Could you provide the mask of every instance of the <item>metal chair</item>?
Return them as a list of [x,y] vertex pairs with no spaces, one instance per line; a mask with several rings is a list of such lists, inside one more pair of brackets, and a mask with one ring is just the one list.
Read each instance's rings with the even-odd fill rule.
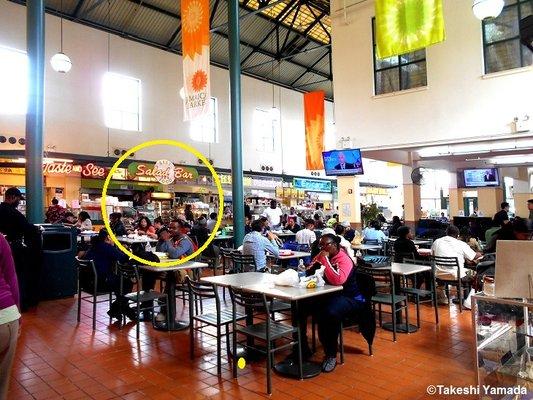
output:
[[[97,304],[100,303],[108,302],[110,310],[113,297],[112,290],[99,290],[98,285],[98,276],[95,265],[93,260],[83,260],[76,257],[78,272],[78,295],[77,322],[80,323],[81,311],[81,301],[83,300],[92,304],[92,329],[96,330],[96,312]],[[82,296],[82,285],[81,278],[84,274],[92,280],[92,288],[84,287],[84,292],[91,294],[88,296]],[[108,295],[108,299],[102,300],[98,300],[98,296]],[[111,315],[109,317],[109,324],[113,323]]]
[[[231,272],[229,273],[234,272],[233,260],[232,262],[231,255],[237,250],[230,248],[224,248],[220,247],[220,252],[222,264],[223,275],[225,275],[228,271]],[[223,296],[224,302],[226,299],[226,289],[224,286],[223,291]]]
[[[245,336],[250,339],[258,339],[266,343],[266,352],[263,348],[255,346],[251,341],[245,341],[241,343],[244,346],[266,354],[267,362],[267,393],[272,394],[271,370],[274,363],[274,352],[298,345],[298,354],[299,376],[303,380],[301,335],[298,327],[294,327],[274,321],[267,317],[260,322],[253,323],[253,318],[255,313],[271,314],[270,304],[265,295],[231,287],[229,290],[233,305],[233,338],[232,343],[233,347],[232,351],[233,357],[233,377],[237,379],[237,335],[240,334]],[[243,307],[249,315],[244,324],[237,324],[238,320],[238,314],[236,310],[238,306]],[[276,346],[275,341],[284,338],[290,341],[282,346]],[[294,340],[293,334],[297,334],[297,341]]]
[[231,260],[232,260],[235,272],[239,273],[244,272],[253,272],[257,271],[257,266],[254,255],[245,255],[237,251],[231,253]]
[[445,288],[446,297],[450,300],[449,286],[453,286],[456,287],[458,297],[459,305],[459,311],[462,312],[464,295],[463,290],[466,289],[468,294],[472,285],[468,282],[463,282],[461,278],[460,273],[459,262],[457,257],[448,257],[432,256],[431,258],[434,264],[435,268],[442,267],[447,270],[453,270],[456,274],[456,279],[443,279],[436,277],[437,284],[443,284]]
[[[117,263],[117,273],[120,279],[120,286],[118,299],[124,302],[124,307],[129,307],[130,303],[134,303],[136,315],[139,316],[141,311],[146,311],[150,310],[152,315],[152,324],[154,321],[155,309],[159,306],[159,301],[164,300],[165,309],[168,310],[168,297],[166,293],[162,293],[155,291],[145,292],[147,291],[137,290],[130,293],[124,293],[124,280],[126,279],[131,281],[135,287],[140,288],[141,286],[140,281],[141,283],[138,267],[127,264]],[[136,336],[138,341],[140,335],[140,326],[138,321],[136,321]],[[169,314],[167,311],[167,326],[170,326]],[[122,328],[122,321],[120,321],[120,328]],[[150,304],[149,306],[143,305],[144,304]],[[158,302],[154,303],[156,299]]]
[[[189,292],[189,298],[194,299],[215,299],[215,312],[200,313],[194,312],[195,307],[190,306],[189,310],[190,326],[189,324],[190,342],[190,358],[194,359],[194,332],[196,331],[216,338],[217,342],[217,374],[221,376],[221,340],[222,342],[221,328],[225,326],[225,333],[227,350],[229,355],[229,326],[233,321],[233,313],[231,309],[222,309],[217,285],[209,283],[205,283],[193,280],[188,277],[186,279]],[[216,335],[202,328],[209,327],[216,327]],[[245,314],[236,313],[236,320],[239,321],[245,318]],[[199,323],[198,327],[195,323]]]
[[[421,265],[427,265],[431,266],[431,279],[429,280],[431,284],[430,288],[420,289],[416,287],[416,275],[413,287],[402,287],[400,291],[408,296],[411,295],[415,297],[416,310],[417,314],[417,327],[420,327],[420,314],[419,307],[421,303],[431,302],[435,310],[435,320],[437,325],[439,323],[437,299],[436,287],[435,282],[435,267],[432,261],[423,260],[419,260],[414,258],[404,258],[403,261],[404,263]],[[426,300],[421,300],[420,297],[430,297]]]
[[380,282],[382,286],[381,285],[380,289],[388,288],[387,292],[383,293],[381,292],[377,293],[371,298],[375,312],[375,304],[378,305],[379,324],[382,326],[382,305],[387,305],[391,307],[393,341],[396,341],[396,327],[397,329],[396,313],[405,310],[406,318],[406,323],[408,326],[408,307],[407,296],[401,295],[397,295],[395,291],[395,283],[391,268],[387,267],[371,268],[363,266],[359,266],[358,269],[361,272],[372,276],[375,280]]

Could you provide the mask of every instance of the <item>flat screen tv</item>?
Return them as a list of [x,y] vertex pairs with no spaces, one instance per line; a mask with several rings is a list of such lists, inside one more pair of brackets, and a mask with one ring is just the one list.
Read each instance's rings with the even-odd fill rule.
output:
[[463,171],[463,175],[464,187],[476,187],[499,186],[500,184],[498,170],[497,168],[487,168],[483,169],[467,169]]
[[334,150],[322,152],[325,171],[327,176],[339,176],[360,175],[364,174],[360,149],[345,149],[341,150]]

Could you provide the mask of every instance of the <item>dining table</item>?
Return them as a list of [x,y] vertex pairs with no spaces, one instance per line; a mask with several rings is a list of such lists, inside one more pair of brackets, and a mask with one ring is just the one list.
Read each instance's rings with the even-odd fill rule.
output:
[[[166,321],[157,322],[154,326],[155,329],[167,331],[177,331],[185,329],[189,327],[190,321],[176,320],[176,283],[177,279],[176,274],[177,271],[192,270],[197,270],[209,267],[208,263],[193,261],[189,261],[178,265],[170,266],[159,266],[139,265],[139,268],[144,270],[153,272],[166,273],[165,281],[166,283],[165,287],[168,294],[169,302],[168,310],[170,323],[168,327]],[[163,262],[169,260],[160,253],[155,253]]]
[[[322,296],[340,291],[342,290],[342,286],[325,285],[321,287],[311,288],[306,288],[274,285],[274,274],[255,272],[246,272],[237,274],[202,277],[201,281],[213,283],[223,287],[232,287],[242,289],[253,292],[265,294],[268,297],[290,302],[291,306],[291,314],[292,326],[298,327],[298,316],[299,302],[305,299]],[[281,375],[287,376],[295,378],[299,378],[299,367],[296,360],[290,358],[274,364],[274,370]],[[311,378],[321,373],[321,365],[315,362],[309,361],[303,361],[302,368],[304,378]],[[247,324],[253,321],[247,315]],[[297,333],[293,336],[297,340]]]

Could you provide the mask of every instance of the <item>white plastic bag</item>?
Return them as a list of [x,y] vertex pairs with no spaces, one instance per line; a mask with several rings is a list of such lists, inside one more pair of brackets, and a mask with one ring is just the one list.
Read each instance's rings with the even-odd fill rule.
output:
[[471,309],[471,296],[475,294],[475,290],[472,288],[463,303],[464,308],[469,309]]
[[275,285],[282,286],[294,286],[294,287],[298,286],[299,280],[298,272],[294,270],[290,269],[288,269],[277,275],[273,275]]
[[304,288],[308,288],[321,287],[325,285],[325,282],[323,278],[323,274],[324,268],[322,268],[318,270],[313,275],[306,277],[301,277],[298,286]]

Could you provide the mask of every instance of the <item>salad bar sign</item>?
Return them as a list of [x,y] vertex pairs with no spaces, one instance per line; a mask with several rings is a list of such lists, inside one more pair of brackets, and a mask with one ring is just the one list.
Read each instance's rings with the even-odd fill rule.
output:
[[[164,181],[165,184],[170,184],[176,181],[189,181],[198,179],[198,171],[193,167],[174,166],[173,170],[169,172],[168,168],[162,168],[156,167],[156,165],[152,163],[141,163],[133,162],[127,168],[130,179],[148,181],[157,181],[159,182]],[[174,179],[170,180],[173,171]]]

